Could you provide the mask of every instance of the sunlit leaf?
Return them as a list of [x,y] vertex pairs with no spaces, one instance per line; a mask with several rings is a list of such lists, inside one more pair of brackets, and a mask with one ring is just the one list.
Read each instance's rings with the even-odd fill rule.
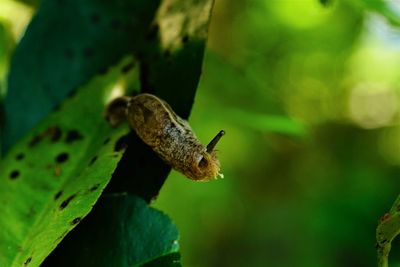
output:
[[110,127],[103,117],[104,106],[109,97],[119,85],[122,78],[121,69],[127,64],[132,64],[126,60],[119,67],[112,70],[106,75],[97,77],[86,86],[81,89],[78,94],[65,102],[58,111],[51,114],[38,126],[12,148],[0,164],[0,266],[38,266],[72,228],[76,226],[89,212],[109,180],[122,154],[124,146],[120,138],[126,134],[128,130],[126,125],[115,130]]
[[6,74],[8,69],[8,65],[10,58],[12,50],[14,47],[14,43],[15,43],[9,31],[9,29],[5,23],[1,23],[1,20],[0,23],[0,103],[2,100],[3,96],[5,92],[6,82]]

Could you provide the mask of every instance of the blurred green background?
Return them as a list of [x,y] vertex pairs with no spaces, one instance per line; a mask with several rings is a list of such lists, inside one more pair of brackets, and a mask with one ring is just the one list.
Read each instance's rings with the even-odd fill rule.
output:
[[[168,214],[180,228],[183,265],[188,267],[207,266],[266,266],[270,267],[319,266],[376,266],[375,229],[381,215],[388,210],[400,191],[400,86],[400,3],[396,1],[361,0],[331,1],[303,0],[216,0],[210,27],[210,32],[203,73],[189,123],[205,144],[222,128],[227,134],[218,146],[224,178],[207,183],[196,183],[173,171],[153,205]],[[11,0],[0,0],[0,93],[4,89],[7,66],[11,52],[35,10],[34,6]],[[395,243],[390,258],[393,266],[400,266],[400,243]]]
[[[400,35],[396,16],[400,9],[400,2],[366,1],[334,1],[325,6],[315,0],[217,0],[212,19],[204,69],[190,121],[201,140],[205,143],[220,129],[226,130],[226,135],[218,147],[225,179],[206,183],[193,183],[174,171],[162,189],[155,205],[172,217],[180,230],[183,262],[185,266],[266,266],[270,267],[319,266],[376,266],[375,229],[380,216],[389,209],[400,191],[400,129],[399,125]],[[390,258],[393,266],[400,266],[400,246],[394,245]]]

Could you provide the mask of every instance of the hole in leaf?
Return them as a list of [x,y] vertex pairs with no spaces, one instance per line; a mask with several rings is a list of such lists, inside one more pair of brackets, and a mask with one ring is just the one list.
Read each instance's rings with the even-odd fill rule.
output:
[[108,143],[110,143],[108,142],[112,139],[109,137],[107,138],[103,141],[104,146],[105,145]]
[[78,217],[74,219],[70,222],[71,225],[75,225],[79,223],[81,221],[81,217]]
[[14,180],[15,179],[20,175],[20,172],[17,170],[13,170],[10,174],[10,176],[9,174],[10,179]]
[[89,166],[93,165],[95,161],[96,161],[98,157],[96,156],[95,156],[90,160],[89,165]]
[[130,71],[134,66],[134,63],[132,62],[124,66],[121,70],[122,73],[126,73]]
[[114,148],[114,151],[118,152],[122,150],[127,148],[128,144],[128,135],[123,135],[125,136],[120,137],[117,141]]
[[61,163],[62,163],[67,161],[69,157],[68,153],[62,152],[64,153],[60,153],[56,158],[56,162]]
[[16,155],[16,160],[20,161],[20,160],[24,159],[25,155],[22,153],[20,153]]
[[90,192],[94,192],[95,191],[99,188],[100,184],[97,184],[95,185],[90,188]]
[[76,194],[74,194],[70,196],[61,203],[59,207],[61,210],[67,207],[71,200],[72,201],[76,196]]
[[26,266],[31,262],[32,258],[32,256],[27,259],[26,260],[24,263],[24,266]]
[[60,198],[63,192],[61,191],[57,192],[54,196],[54,200],[56,200]]
[[68,132],[66,138],[66,143],[71,143],[75,141],[83,139],[83,136],[78,132],[80,131],[75,130],[71,130],[69,131]]

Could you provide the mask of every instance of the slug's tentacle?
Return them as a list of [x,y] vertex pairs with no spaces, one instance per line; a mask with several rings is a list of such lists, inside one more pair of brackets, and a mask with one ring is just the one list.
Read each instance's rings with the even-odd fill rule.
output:
[[117,126],[120,123],[126,119],[127,114],[127,110],[130,102],[132,98],[133,97],[123,96],[121,97],[116,98],[109,103],[105,111],[105,117],[108,122],[113,126]]
[[221,130],[210,142],[207,146],[207,152],[210,153],[213,151],[216,145],[219,141],[224,134],[225,136],[225,131],[223,130]]

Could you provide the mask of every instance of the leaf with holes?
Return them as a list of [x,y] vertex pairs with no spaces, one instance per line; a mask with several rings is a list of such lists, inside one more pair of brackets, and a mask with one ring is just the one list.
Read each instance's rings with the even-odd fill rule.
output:
[[400,195],[394,203],[390,211],[382,216],[379,224],[376,231],[377,247],[376,245],[378,256],[378,267],[388,267],[388,260],[389,254],[391,247],[391,243],[400,233]]
[[12,148],[0,164],[0,266],[38,266],[70,230],[75,227],[90,210],[107,184],[122,154],[123,146],[121,137],[129,131],[126,125],[113,130],[103,118],[103,110],[111,94],[121,93],[127,75],[134,76],[134,69],[128,74],[122,73],[125,66],[132,63],[131,59],[126,59],[120,65],[102,76],[96,77],[86,86],[80,89],[78,94],[67,100],[59,109],[50,115],[24,138]]
[[91,213],[83,220],[79,226],[70,233],[60,245],[61,250],[57,250],[46,260],[42,266],[92,266],[101,267],[116,266],[123,267],[138,266],[147,262],[146,266],[179,266],[178,241],[179,234],[176,227],[167,216],[161,212],[149,207],[146,202],[137,196],[124,194],[114,194],[101,197]]
[[5,125],[2,134],[4,152],[9,148],[30,129],[34,126],[56,106],[62,102],[66,96],[72,93],[75,89],[91,79],[93,75],[106,71],[108,67],[118,62],[127,54],[137,50],[147,32],[149,26],[161,1],[135,0],[104,1],[92,0],[83,1],[77,0],[43,0],[16,49],[12,59],[8,84],[8,90],[5,101]]

